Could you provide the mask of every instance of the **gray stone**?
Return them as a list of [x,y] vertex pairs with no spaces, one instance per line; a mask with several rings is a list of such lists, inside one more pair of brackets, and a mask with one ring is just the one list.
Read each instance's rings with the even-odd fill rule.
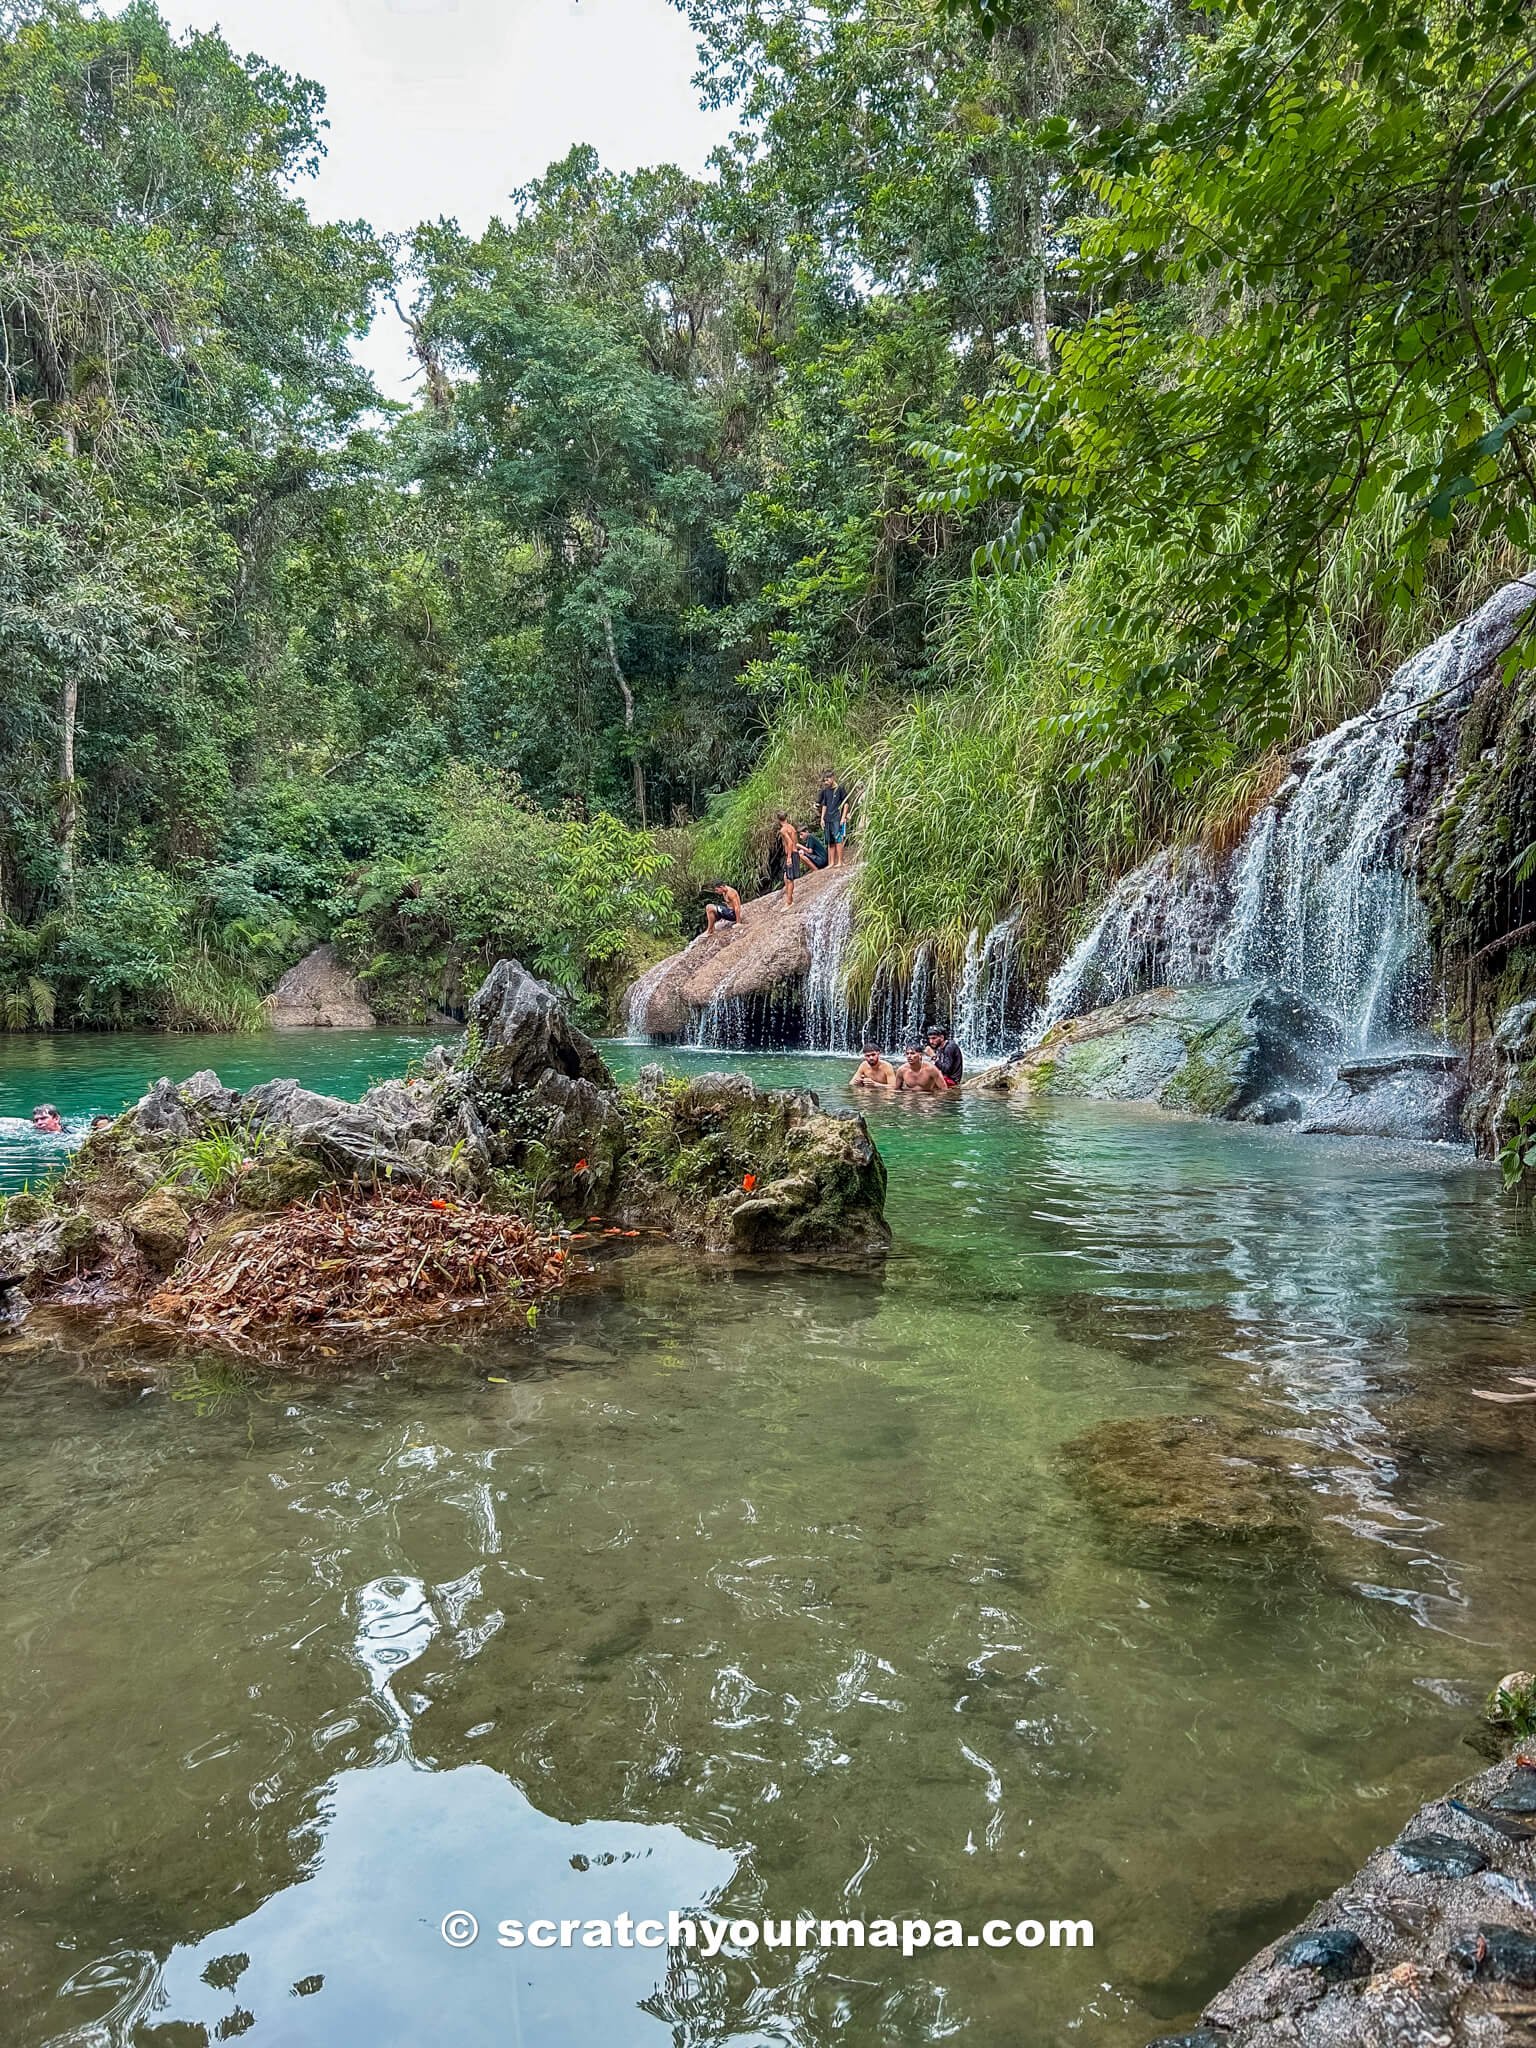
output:
[[327,1028],[365,1029],[374,1027],[377,1020],[355,975],[347,968],[332,943],[319,945],[282,976],[268,1000],[271,1021],[277,1029]]
[[1462,1142],[1467,1137],[1462,1117],[1467,1095],[1466,1062],[1458,1053],[1418,1050],[1354,1060],[1339,1065],[1336,1084],[1308,1113],[1300,1128],[1314,1134],[1411,1139],[1432,1142]]
[[1487,1868],[1489,1859],[1473,1844],[1442,1833],[1430,1832],[1399,1839],[1394,1852],[1406,1868],[1417,1874],[1457,1877],[1471,1876]]
[[485,1067],[499,1089],[525,1088],[551,1070],[611,1090],[612,1078],[591,1041],[568,1021],[558,995],[512,959],[498,963],[469,1003],[466,1044],[473,1047],[476,1065]]
[[125,1212],[122,1222],[135,1246],[149,1263],[160,1271],[169,1271],[185,1257],[191,1239],[187,1213],[168,1191],[161,1189],[153,1192]]
[[1296,1094],[1317,1087],[1330,1071],[1339,1032],[1334,1021],[1303,998],[1269,981],[1150,990],[1057,1026],[1039,1043],[972,1084],[1032,1096],[1151,1102],[1165,1108],[1231,1120],[1280,1121],[1291,1115]]

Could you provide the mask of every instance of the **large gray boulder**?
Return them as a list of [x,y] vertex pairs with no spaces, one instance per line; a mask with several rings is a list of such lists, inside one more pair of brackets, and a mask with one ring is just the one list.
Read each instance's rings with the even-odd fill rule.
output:
[[1299,1118],[1304,1096],[1320,1088],[1331,1074],[1339,1037],[1336,1021],[1296,993],[1268,981],[1151,990],[1063,1023],[1002,1066],[980,1075],[972,1086],[1036,1097],[1138,1101],[1214,1118],[1274,1122]]
[[1335,1087],[1310,1108],[1300,1128],[1314,1134],[1410,1139],[1446,1143],[1464,1141],[1466,1134],[1462,1114],[1467,1094],[1466,1063],[1461,1054],[1423,1050],[1359,1058],[1339,1065]]
[[570,1023],[558,995],[514,960],[500,961],[469,1003],[465,1059],[503,1089],[527,1088],[549,1071],[586,1081],[598,1088],[613,1088],[613,1079],[591,1041]]
[[278,1029],[336,1028],[359,1029],[373,1028],[377,1021],[357,977],[347,968],[332,944],[320,944],[281,977],[268,1000],[271,1023]]

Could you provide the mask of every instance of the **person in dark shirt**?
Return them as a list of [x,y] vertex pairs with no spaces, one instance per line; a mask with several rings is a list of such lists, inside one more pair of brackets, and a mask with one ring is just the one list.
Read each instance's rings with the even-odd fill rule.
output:
[[817,800],[817,819],[829,849],[829,863],[834,868],[842,866],[844,845],[846,838],[850,797],[830,768],[823,776]]
[[959,1087],[963,1074],[963,1057],[961,1049],[949,1036],[944,1027],[934,1025],[927,1034],[930,1055],[935,1066],[949,1087]]
[[815,832],[808,828],[800,831],[800,843],[803,856],[818,870],[824,870],[829,864],[829,855],[827,845]]

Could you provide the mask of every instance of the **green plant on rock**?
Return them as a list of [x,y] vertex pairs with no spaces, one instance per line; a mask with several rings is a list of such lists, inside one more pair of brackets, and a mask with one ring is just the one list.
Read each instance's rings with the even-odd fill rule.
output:
[[1499,1148],[1498,1161],[1505,1190],[1514,1191],[1527,1187],[1532,1177],[1536,1175],[1536,1103],[1531,1103],[1518,1112],[1513,1130]]
[[181,1141],[172,1149],[166,1170],[159,1184],[190,1187],[206,1198],[216,1196],[236,1184],[249,1163],[259,1157],[263,1142],[260,1134],[243,1125],[214,1131]]

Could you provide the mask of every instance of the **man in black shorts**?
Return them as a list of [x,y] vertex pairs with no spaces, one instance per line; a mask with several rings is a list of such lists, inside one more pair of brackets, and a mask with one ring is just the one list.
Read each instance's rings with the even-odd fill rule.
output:
[[776,816],[777,834],[784,865],[785,885],[785,907],[791,907],[794,899],[794,886],[799,877],[801,866],[801,854],[798,830],[787,814],[781,811]]
[[722,898],[719,906],[712,904],[706,907],[706,933],[712,935],[718,925],[732,926],[739,923],[742,905],[739,893],[725,883],[710,884],[710,892]]

